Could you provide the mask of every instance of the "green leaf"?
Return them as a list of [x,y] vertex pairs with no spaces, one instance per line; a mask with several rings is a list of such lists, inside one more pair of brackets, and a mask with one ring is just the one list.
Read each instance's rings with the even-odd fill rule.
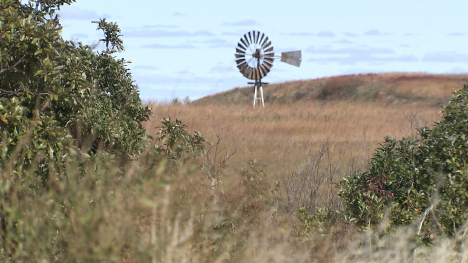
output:
[[37,76],[43,73],[43,70],[41,69],[37,71],[36,72],[34,75],[35,76]]

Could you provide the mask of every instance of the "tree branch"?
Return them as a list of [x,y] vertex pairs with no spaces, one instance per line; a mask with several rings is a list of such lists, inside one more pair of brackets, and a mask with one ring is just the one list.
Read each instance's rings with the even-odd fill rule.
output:
[[21,64],[30,54],[31,53],[26,53],[25,55],[12,66],[10,68],[4,69],[0,71],[0,76],[7,73],[15,68]]

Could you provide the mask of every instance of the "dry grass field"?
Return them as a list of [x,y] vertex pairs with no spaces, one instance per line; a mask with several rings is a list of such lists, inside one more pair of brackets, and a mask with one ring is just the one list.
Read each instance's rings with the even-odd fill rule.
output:
[[[193,209],[205,202],[210,204],[196,211],[202,215],[217,215],[213,219],[199,221],[211,224],[199,231],[196,227],[191,231],[192,217],[184,224],[175,223],[162,227],[158,231],[192,233],[193,242],[188,250],[179,242],[181,238],[176,235],[154,237],[169,260],[190,260],[206,256],[209,262],[435,262],[467,262],[465,232],[450,238],[441,240],[432,247],[415,247],[412,238],[418,230],[416,224],[398,228],[393,235],[383,235],[384,225],[360,232],[343,223],[310,229],[298,219],[298,208],[305,204],[314,209],[319,209],[320,205],[325,204],[332,208],[341,205],[334,183],[354,170],[366,168],[369,158],[386,136],[402,137],[417,136],[416,128],[431,125],[440,119],[440,103],[446,104],[451,92],[459,85],[449,77],[418,75],[384,74],[382,79],[399,83],[390,92],[385,85],[374,94],[389,95],[383,99],[362,100],[345,95],[331,98],[303,100],[301,96],[294,97],[287,103],[281,100],[271,100],[263,107],[252,108],[249,96],[242,97],[247,89],[233,90],[188,104],[172,103],[160,104],[152,102],[153,118],[144,124],[150,134],[155,134],[162,118],[180,119],[190,132],[197,130],[210,142],[216,142],[218,134],[222,136],[221,146],[229,152],[236,149],[222,178],[223,183],[217,187],[214,195],[210,195],[203,178],[196,182],[196,172],[172,185],[198,194],[185,209]],[[233,96],[245,99],[244,103],[211,103],[215,97],[222,100]],[[346,78],[336,77],[332,84],[327,86],[325,80],[322,88],[349,82]],[[266,174],[266,181],[261,181],[263,174],[248,160],[256,159]],[[148,232],[154,223],[149,217],[141,225]],[[202,246],[210,252],[194,248],[195,240],[205,240]],[[173,197],[180,212],[182,200],[178,194]],[[398,87],[398,92],[411,95],[390,97]],[[418,97],[414,96],[415,90],[426,95]],[[380,75],[366,76],[375,80]],[[255,173],[249,173],[249,165],[254,169]]]
[[145,124],[150,134],[155,134],[161,118],[166,117],[177,118],[187,125],[189,131],[198,130],[208,140],[213,142],[216,138],[215,133],[220,128],[225,138],[224,142],[227,147],[238,149],[236,153],[231,160],[231,166],[236,167],[250,159],[256,159],[265,164],[267,172],[275,177],[282,172],[285,163],[293,163],[305,161],[309,154],[315,154],[321,146],[328,141],[336,154],[340,152],[346,156],[355,155],[369,157],[385,136],[393,136],[399,138],[415,135],[415,127],[430,125],[439,119],[439,112],[442,108],[435,106],[413,106],[409,104],[389,105],[374,103],[357,104],[344,101],[324,102],[311,101],[307,103],[298,103],[290,105],[268,104],[264,107],[238,106],[205,105],[199,106],[189,105],[151,105],[153,110],[154,118]]
[[358,155],[361,161],[369,158],[386,136],[392,136],[399,138],[417,135],[415,128],[430,125],[439,119],[441,106],[449,101],[452,92],[468,81],[468,75],[435,75],[420,73],[386,73],[382,74],[359,74],[273,84],[265,87],[265,107],[251,108],[251,88],[235,88],[231,90],[202,98],[189,104],[173,103],[151,103],[154,118],[144,124],[149,133],[154,134],[160,124],[160,119],[169,116],[174,119],[178,119],[188,126],[188,131],[199,130],[208,141],[213,142],[216,138],[216,132],[220,130],[225,138],[223,142],[227,147],[236,148],[237,152],[230,160],[231,166],[237,167],[250,159],[256,159],[266,165],[267,173],[275,178],[291,165],[296,166],[318,151],[322,145],[328,142],[335,158],[349,159]]

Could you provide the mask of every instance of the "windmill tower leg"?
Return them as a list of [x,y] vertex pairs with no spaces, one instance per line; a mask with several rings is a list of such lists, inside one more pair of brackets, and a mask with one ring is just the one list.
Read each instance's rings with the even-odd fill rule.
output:
[[260,83],[260,89],[261,101],[263,108],[264,106],[263,90],[261,85]]
[[253,107],[255,107],[257,96],[257,85],[255,85],[254,88],[253,103]]

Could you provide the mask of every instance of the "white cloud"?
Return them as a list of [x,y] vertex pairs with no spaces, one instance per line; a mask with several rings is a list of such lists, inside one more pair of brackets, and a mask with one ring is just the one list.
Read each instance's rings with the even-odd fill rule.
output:
[[189,44],[171,45],[153,44],[147,44],[149,45],[144,45],[139,48],[143,48],[160,49],[196,49],[198,48],[194,46]]
[[370,30],[364,33],[364,35],[371,36],[378,36],[391,35],[388,33],[382,33],[378,30],[377,29],[373,29],[371,30]]
[[234,66],[227,66],[223,64],[218,64],[210,69],[209,73],[214,73],[218,74],[230,72],[235,71],[237,71],[237,68]]
[[73,39],[82,39],[89,38],[89,36],[85,34],[79,33],[75,33],[77,34],[74,34],[70,37]]
[[294,32],[292,33],[286,33],[283,35],[296,36],[314,36],[317,34],[306,32]]
[[244,20],[237,22],[227,22],[222,25],[229,26],[256,26],[261,24],[257,22],[256,21],[251,19],[246,19],[248,20]]
[[346,39],[342,39],[340,40],[335,42],[335,43],[344,44],[350,44],[355,43]]
[[447,34],[447,36],[466,36],[466,34],[458,32],[453,33]]
[[444,62],[448,63],[457,62],[468,62],[468,54],[462,54],[455,52],[433,52],[425,55],[423,59],[424,62]]
[[[61,19],[75,19],[88,20],[97,19],[100,17],[96,12],[88,10],[82,10],[76,7],[70,6],[63,6],[59,12]],[[106,16],[109,17],[111,16]]]
[[364,55],[369,54],[392,54],[396,53],[391,49],[385,48],[348,48],[332,49],[328,47],[322,48],[315,48],[313,45],[305,50],[307,52],[315,54],[342,54],[355,55],[360,54]]
[[348,32],[344,32],[345,36],[350,37],[358,37],[358,35],[353,33]]
[[453,68],[450,70],[444,73],[449,74],[464,74],[468,73],[468,70],[465,69],[460,67],[457,67]]
[[220,35],[233,36],[241,36],[245,33],[233,32],[224,32]]
[[141,30],[131,31],[127,33],[125,33],[125,37],[143,37],[147,38],[158,37],[188,37],[209,36],[214,36],[213,32],[205,31],[205,30],[193,32],[184,31],[178,30],[180,31],[171,31],[159,29],[155,29],[153,30]]
[[380,62],[414,62],[419,60],[413,55],[393,56],[377,56],[369,54],[353,54],[355,55],[350,55],[346,57],[336,57],[316,58],[312,58],[308,60],[309,62],[330,63],[334,62],[343,65],[353,65],[359,62],[379,63]]
[[319,32],[317,35],[317,36],[322,37],[328,37],[332,38],[336,36],[335,35],[333,32],[327,31],[321,31],[323,32]]
[[178,28],[178,26],[174,25],[164,25],[159,24],[155,25],[146,25],[142,27],[145,28],[152,29],[155,28]]
[[[322,48],[316,48],[312,46],[306,49],[306,52],[311,53],[317,55],[307,61],[312,62],[316,62],[324,64],[331,63],[338,63],[344,65],[353,65],[359,62],[377,63],[388,62],[413,62],[418,60],[415,56],[411,55],[404,55],[396,56],[394,51],[392,49],[384,48],[348,48],[332,49],[328,47]],[[327,56],[325,55],[335,55],[333,56]]]
[[153,70],[157,70],[160,68],[150,65],[137,65],[132,68],[134,69],[144,69]]
[[296,36],[313,36],[324,37],[328,37],[332,38],[336,36],[335,35],[333,32],[327,31],[322,31],[318,33],[317,34],[308,32],[297,32],[287,33],[283,33],[283,35]]
[[211,48],[234,48],[236,44],[228,42],[222,39],[216,38],[217,39],[213,39],[205,41],[204,43],[208,44],[208,47]]

